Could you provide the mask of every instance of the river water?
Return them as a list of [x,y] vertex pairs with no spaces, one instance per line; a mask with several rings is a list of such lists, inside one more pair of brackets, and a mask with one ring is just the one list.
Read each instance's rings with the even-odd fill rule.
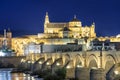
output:
[[35,77],[28,75],[30,74],[18,73],[10,73],[11,71],[11,69],[0,69],[0,80],[40,80],[42,79],[34,78]]

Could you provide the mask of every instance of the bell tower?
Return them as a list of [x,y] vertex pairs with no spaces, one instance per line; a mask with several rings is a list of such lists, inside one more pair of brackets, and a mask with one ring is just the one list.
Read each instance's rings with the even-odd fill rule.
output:
[[44,25],[44,33],[47,33],[46,27],[47,29],[47,24],[49,23],[49,19],[48,12],[46,12],[45,20]]
[[95,24],[94,21],[90,28],[90,37],[96,37],[95,28]]
[[6,34],[7,40],[7,44],[8,48],[11,48],[12,38],[12,33],[8,27],[8,29]]

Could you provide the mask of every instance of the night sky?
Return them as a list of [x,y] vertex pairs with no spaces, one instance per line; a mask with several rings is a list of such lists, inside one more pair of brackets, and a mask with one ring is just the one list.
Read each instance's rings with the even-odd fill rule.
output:
[[49,16],[51,22],[67,22],[73,19],[74,15],[76,15],[78,19],[82,22],[83,26],[88,25],[89,27],[94,21],[96,25],[95,29],[97,34],[97,36],[114,36],[118,34],[120,34],[120,0],[0,0],[0,32],[2,35],[4,27],[5,29],[10,28],[13,33],[13,36],[19,36],[26,35],[35,34],[43,32],[43,27],[44,19],[46,11],[48,12]]

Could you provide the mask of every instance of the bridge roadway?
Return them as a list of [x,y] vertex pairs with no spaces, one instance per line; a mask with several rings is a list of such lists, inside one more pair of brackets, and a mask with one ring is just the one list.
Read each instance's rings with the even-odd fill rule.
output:
[[75,78],[75,77],[79,79],[80,80],[111,80],[115,80],[115,78],[119,78],[118,76],[120,72],[120,64],[119,66],[120,60],[120,51],[116,51],[110,50],[112,51],[89,51],[73,52],[65,52],[49,53],[33,54],[28,55],[26,58],[27,59],[21,59],[21,63],[24,64],[24,67],[30,67],[32,66],[31,70],[36,71],[42,69],[40,70],[51,69],[53,74],[55,70],[61,67],[65,67],[67,69],[66,76],[68,78]]

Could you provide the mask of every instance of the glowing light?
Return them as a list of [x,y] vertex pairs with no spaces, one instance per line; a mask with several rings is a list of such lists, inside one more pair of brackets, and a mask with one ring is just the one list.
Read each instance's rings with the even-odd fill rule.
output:
[[115,37],[119,38],[120,36],[120,34],[119,34]]
[[84,66],[78,65],[76,66],[79,68]]
[[1,50],[0,52],[0,56],[5,56],[5,52],[4,54]]
[[97,67],[92,67],[92,69],[97,69]]
[[34,63],[34,61],[31,62]]
[[31,63],[29,60],[28,63]]
[[39,63],[40,64],[42,64],[41,60]]
[[116,75],[119,74],[119,71],[114,71],[114,72]]
[[47,66],[48,65],[51,63],[47,62]]
[[18,76],[17,78],[16,76],[15,80],[19,80]]
[[67,69],[71,68],[69,65],[66,67]]
[[61,64],[59,63],[55,64],[58,66]]
[[25,62],[24,58],[23,60],[22,58],[21,62]]

